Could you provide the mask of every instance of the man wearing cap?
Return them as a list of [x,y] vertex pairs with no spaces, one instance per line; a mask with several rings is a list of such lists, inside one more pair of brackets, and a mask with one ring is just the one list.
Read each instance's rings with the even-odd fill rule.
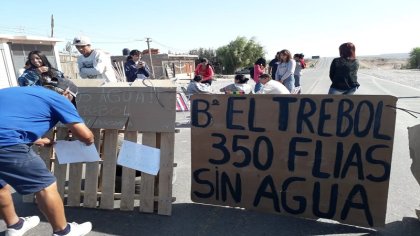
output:
[[106,82],[117,82],[117,80],[112,66],[110,57],[103,52],[99,50],[93,49],[91,47],[91,42],[89,38],[85,36],[79,36],[74,38],[73,43],[81,55],[77,59],[80,77],[87,79],[105,79]]
[[39,208],[48,220],[52,227],[54,235],[85,235],[91,231],[92,226],[89,221],[82,224],[72,223],[67,223],[62,200],[57,190],[56,180],[43,161],[32,149],[32,145],[44,146],[51,145],[53,141],[41,137],[59,122],[65,124],[79,140],[90,146],[94,140],[92,133],[82,120],[73,104],[78,89],[69,79],[59,78],[48,82],[40,86],[13,87],[0,90],[0,214],[7,226],[5,236],[16,236],[23,235],[29,230],[39,224],[40,220],[38,216],[20,217],[16,214],[10,190],[10,186],[22,195],[35,193]]

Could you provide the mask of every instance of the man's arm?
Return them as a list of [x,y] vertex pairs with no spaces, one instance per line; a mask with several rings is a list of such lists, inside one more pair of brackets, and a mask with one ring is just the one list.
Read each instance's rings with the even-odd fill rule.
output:
[[82,142],[83,142],[88,145],[92,144],[94,141],[94,136],[90,129],[83,123],[71,123],[66,125],[77,138]]

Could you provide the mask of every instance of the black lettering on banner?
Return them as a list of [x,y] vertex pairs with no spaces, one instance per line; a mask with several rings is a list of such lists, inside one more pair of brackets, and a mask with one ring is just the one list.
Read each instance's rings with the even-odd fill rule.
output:
[[299,203],[297,209],[294,209],[288,206],[287,202],[287,193],[290,192],[294,192],[292,191],[288,191],[289,185],[290,185],[294,182],[298,181],[302,182],[306,181],[306,179],[301,177],[290,177],[283,182],[281,196],[281,201],[283,209],[287,212],[291,214],[301,214],[305,212],[306,208],[307,202],[304,196],[294,196],[292,197],[295,201]]
[[219,177],[219,172],[217,167],[215,167],[215,197],[218,202],[220,198],[219,196],[220,194],[219,188],[220,190],[220,187],[219,182],[220,184]]
[[213,196],[215,190],[213,185],[212,182],[211,182],[207,180],[203,180],[200,178],[200,174],[204,172],[208,172],[211,170],[206,168],[202,168],[195,171],[194,170],[193,177],[195,182],[201,185],[207,185],[209,189],[210,190],[206,193],[202,193],[197,191],[192,192],[198,197],[201,198],[209,198]]
[[344,150],[343,151],[344,147],[342,142],[338,142],[337,145],[336,154],[334,170],[334,178],[339,178],[340,174],[341,167]]
[[382,176],[378,177],[376,177],[371,174],[367,175],[367,179],[374,182],[381,182],[389,180],[390,174],[390,170],[391,168],[390,163],[386,162],[387,161],[378,160],[373,158],[373,153],[376,149],[383,148],[390,148],[389,146],[385,145],[375,145],[370,147],[369,147],[367,151],[366,152],[366,161],[372,164],[378,164],[383,166],[384,170],[384,172]]
[[212,144],[212,147],[221,151],[222,153],[222,159],[218,160],[214,159],[209,159],[209,163],[217,165],[222,165],[228,163],[230,159],[230,153],[228,149],[227,149],[225,145],[226,143],[226,138],[223,134],[217,133],[212,133],[211,136],[220,138],[220,141],[221,142]]
[[290,171],[294,171],[295,169],[295,157],[297,156],[301,156],[303,157],[308,156],[308,152],[304,151],[299,151],[296,149],[297,143],[301,142],[304,143],[308,143],[312,142],[312,139],[299,137],[293,137],[290,142],[289,145],[288,165],[288,170]]
[[245,127],[238,125],[233,124],[233,116],[235,113],[240,114],[244,113],[243,112],[242,110],[234,110],[234,101],[237,100],[244,100],[247,98],[245,97],[229,97],[228,100],[226,115],[226,128],[228,129],[245,130]]
[[[345,137],[350,135],[353,128],[353,119],[351,115],[352,114],[350,114],[354,107],[353,101],[349,99],[343,99],[341,100],[340,100],[338,105],[336,135],[338,137]],[[346,124],[347,122],[347,127],[345,128],[344,129],[343,124]],[[349,105],[348,106],[347,109],[345,109],[345,104]]]
[[378,139],[387,140],[391,140],[391,137],[387,135],[379,133],[381,126],[381,120],[383,108],[383,103],[382,101],[378,103],[375,114],[374,125],[374,130],[373,134],[374,138]]
[[321,205],[320,207],[321,199],[321,186],[320,182],[315,182],[313,193],[313,214],[318,217],[322,218],[331,219],[335,216],[336,212],[338,195],[338,184],[333,184],[331,187],[330,198],[329,200],[323,199],[322,202],[329,202],[329,206],[326,212],[321,212]]
[[291,97],[274,97],[273,100],[279,103],[279,114],[278,125],[279,123],[278,129],[281,131],[287,131],[288,127],[289,109],[289,104],[292,103],[297,102],[297,98]]
[[[366,137],[371,129],[373,123],[374,115],[374,108],[373,104],[369,101],[365,100],[362,100],[358,105],[356,109],[354,123],[354,135],[357,137]],[[358,126],[362,125],[362,123],[359,119],[363,117],[364,120],[368,116],[368,120],[366,124],[366,127],[363,129]],[[364,103],[368,110],[368,112],[364,110],[362,114],[361,114]]]
[[[253,161],[254,165],[257,169],[262,170],[262,171],[267,170],[271,167],[273,160],[274,153],[273,148],[273,146],[269,138],[265,136],[261,136],[259,137],[258,137],[255,143],[253,153]],[[265,142],[267,151],[267,158],[265,164],[260,163],[260,147],[262,142]]]
[[244,146],[240,146],[238,143],[238,142],[240,139],[244,140],[248,140],[250,136],[246,135],[235,135],[233,136],[232,145],[232,151],[234,152],[241,151],[243,154],[243,161],[241,162],[235,162],[232,164],[236,167],[240,168],[248,166],[250,163],[252,158],[250,150]]
[[331,119],[331,116],[332,115],[324,113],[326,112],[326,104],[328,103],[332,103],[334,100],[331,98],[326,98],[328,99],[323,99],[321,102],[320,112],[318,126],[318,135],[321,136],[328,137],[332,136],[332,134],[324,132],[325,122],[327,120]]
[[276,212],[280,212],[279,197],[276,190],[273,179],[270,174],[264,178],[259,187],[255,196],[253,204],[254,207],[258,207],[262,197],[268,198],[271,199],[273,203],[273,207]]
[[229,187],[229,191],[231,196],[236,203],[237,203],[241,202],[242,191],[241,186],[241,177],[239,173],[236,173],[235,178],[235,188],[233,185],[228,175],[224,172],[221,175],[221,187],[222,201],[226,201],[227,199],[227,190]]
[[250,100],[250,104],[248,116],[248,123],[249,131],[256,132],[265,132],[266,129],[261,127],[257,127],[253,126],[255,125],[255,98],[251,98]]
[[[212,116],[208,111],[208,110],[210,106],[209,102],[203,99],[194,99],[191,106],[191,124],[196,127],[200,127],[203,128],[207,127],[210,123],[212,118]],[[200,113],[206,117],[207,118],[206,121],[202,124],[199,123],[199,121],[198,117]],[[205,107],[203,109],[199,109],[199,105],[204,103]]]
[[[304,122],[311,133],[315,133],[314,130],[313,126],[309,118],[310,117],[314,115],[317,109],[316,104],[312,99],[308,98],[302,98],[300,101],[299,109],[297,117],[296,128],[296,132],[300,135],[303,131],[303,124]],[[305,112],[307,105],[309,105],[309,111]]]
[[[359,144],[357,143],[356,143],[352,145],[352,146],[342,170],[341,177],[342,179],[346,178],[347,173],[350,166],[354,166],[357,167],[358,175],[358,179],[360,180],[364,180],[363,167],[361,149]],[[356,160],[355,163],[353,160],[355,156]]]
[[[359,209],[364,211],[367,221],[370,226],[373,226],[373,220],[372,215],[370,211],[369,205],[368,198],[365,188],[361,185],[360,184],[356,184],[352,189],[347,198],[345,201],[345,204],[341,213],[341,217],[340,218],[344,221],[347,217],[350,210],[350,208]],[[355,198],[359,201],[358,203],[354,202]],[[355,196],[360,194],[360,197]]]
[[319,178],[323,178],[325,179],[329,178],[330,174],[326,173],[321,171],[322,155],[322,141],[318,140],[316,142],[315,155],[314,166],[313,164],[312,173],[313,177]]

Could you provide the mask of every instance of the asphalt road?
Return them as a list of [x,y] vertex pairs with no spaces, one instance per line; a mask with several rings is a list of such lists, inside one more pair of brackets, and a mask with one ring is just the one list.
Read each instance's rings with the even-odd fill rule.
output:
[[[420,235],[420,223],[415,215],[414,210],[420,203],[420,187],[414,179],[409,169],[411,162],[409,156],[407,132],[407,127],[420,123],[420,119],[398,110],[397,116],[387,212],[385,228],[369,229],[346,225],[326,220],[311,220],[247,211],[233,208],[212,206],[192,203],[190,199],[191,172],[190,165],[190,132],[188,121],[189,113],[177,113],[177,124],[181,131],[176,137],[175,152],[175,161],[179,165],[175,168],[176,176],[173,188],[173,194],[177,199],[173,206],[173,213],[171,217],[133,212],[111,211],[95,209],[74,208],[66,207],[68,221],[92,221],[94,227],[91,235],[210,235],[373,235]],[[419,98],[408,98],[420,95],[420,88],[413,88],[394,82],[371,76],[367,72],[359,73],[361,86],[356,94],[387,94],[399,97],[398,107],[420,111],[420,105]],[[302,79],[302,85],[303,93],[320,94],[326,94],[330,84],[328,72],[331,59],[321,59],[315,68],[306,69]],[[22,203],[18,195],[14,194],[17,211],[22,216],[40,214],[35,205]],[[26,235],[51,235],[51,228],[43,217],[41,224]],[[231,80],[219,79],[214,84],[215,90],[231,82]],[[0,231],[4,230],[4,222],[0,221]]]

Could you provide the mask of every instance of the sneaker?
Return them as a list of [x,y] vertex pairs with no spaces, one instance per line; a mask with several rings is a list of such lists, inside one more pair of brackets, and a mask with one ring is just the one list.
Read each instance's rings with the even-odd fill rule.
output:
[[37,216],[32,216],[30,217],[19,217],[24,220],[23,226],[19,230],[11,228],[7,228],[5,235],[6,236],[20,236],[24,235],[27,231],[33,228],[39,224],[40,222],[40,218]]
[[[92,226],[91,222],[87,222],[80,224],[73,222],[68,224],[70,225],[70,232],[65,236],[83,236],[87,234],[92,230]],[[52,235],[55,236],[60,236],[62,235],[54,234]]]

